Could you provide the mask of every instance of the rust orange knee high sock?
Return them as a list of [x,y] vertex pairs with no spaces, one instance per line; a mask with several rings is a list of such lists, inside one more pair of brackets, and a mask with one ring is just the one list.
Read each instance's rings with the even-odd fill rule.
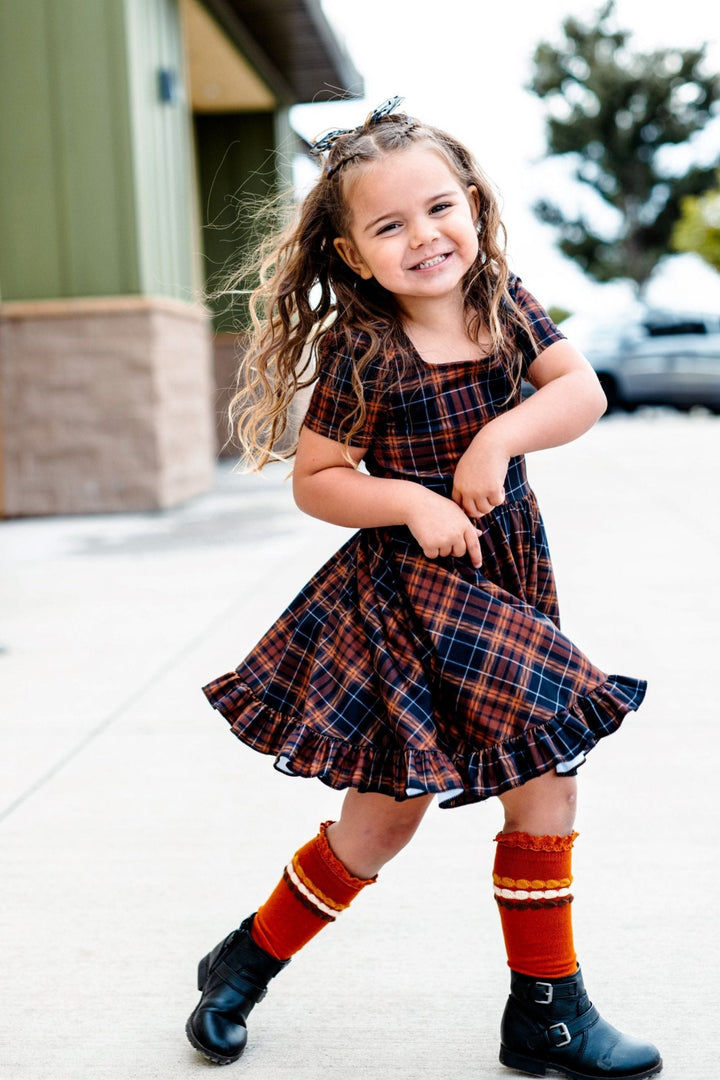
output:
[[353,877],[331,850],[326,835],[326,829],[332,822],[324,822],[316,837],[298,850],[286,867],[282,878],[266,902],[259,908],[252,925],[251,934],[257,945],[279,960],[286,960],[298,951],[350,904],[359,891],[377,879],[361,879]]
[[577,833],[566,836],[534,836],[523,833],[501,833],[496,838],[497,845],[493,876],[495,895],[499,910],[509,967],[516,972],[536,978],[558,978],[576,973],[577,963],[573,940],[571,913],[572,896],[570,892],[572,847]]

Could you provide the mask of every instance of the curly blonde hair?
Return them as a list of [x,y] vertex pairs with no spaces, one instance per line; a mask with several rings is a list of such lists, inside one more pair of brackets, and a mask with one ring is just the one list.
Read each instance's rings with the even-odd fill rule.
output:
[[[379,353],[401,350],[401,315],[393,295],[373,280],[359,279],[335,250],[334,238],[348,234],[351,213],[346,200],[347,179],[366,164],[421,143],[440,153],[464,190],[474,186],[478,194],[479,253],[463,280],[463,286],[468,332],[473,341],[489,331],[492,350],[503,357],[515,388],[520,380],[520,361],[514,335],[519,330],[533,340],[531,328],[508,292],[509,271],[505,254],[505,231],[494,189],[468,149],[451,135],[398,112],[337,137],[329,149],[321,174],[301,203],[295,219],[267,242],[255,270],[261,280],[250,296],[251,333],[238,371],[238,390],[230,404],[230,420],[248,467],[260,470],[269,460],[294,456],[298,438],[288,438],[288,409],[299,390],[315,382],[317,347],[331,327],[340,347],[345,344],[354,357],[352,379],[358,402],[342,433],[346,448],[361,429],[366,417],[362,374]],[[232,279],[228,288],[236,290],[244,273]]]

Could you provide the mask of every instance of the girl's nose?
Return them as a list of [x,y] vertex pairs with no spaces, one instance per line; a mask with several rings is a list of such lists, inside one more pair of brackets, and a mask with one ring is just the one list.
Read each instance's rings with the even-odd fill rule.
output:
[[422,218],[412,223],[410,231],[410,245],[415,248],[420,247],[430,242],[437,237],[439,233],[434,222],[428,218]]

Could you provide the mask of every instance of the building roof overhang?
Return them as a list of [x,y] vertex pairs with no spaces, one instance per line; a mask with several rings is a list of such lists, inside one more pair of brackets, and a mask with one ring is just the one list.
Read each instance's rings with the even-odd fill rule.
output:
[[230,39],[257,71],[283,105],[288,106],[303,103],[329,101],[362,96],[364,88],[363,80],[347,51],[328,22],[318,0],[202,0]]

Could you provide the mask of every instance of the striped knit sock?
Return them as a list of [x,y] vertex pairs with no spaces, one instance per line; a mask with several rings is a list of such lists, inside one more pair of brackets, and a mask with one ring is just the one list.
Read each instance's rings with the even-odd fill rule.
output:
[[509,965],[513,971],[535,978],[559,978],[576,973],[577,964],[572,931],[570,886],[572,882],[571,866],[572,848],[576,833],[565,836],[533,836],[523,833],[500,834],[496,837],[497,847],[493,875],[495,898],[498,905]]
[[252,937],[259,946],[279,960],[289,959],[351,903],[359,891],[377,878],[365,880],[351,876],[330,848],[326,835],[329,820],[321,825],[319,834],[296,853],[286,868],[282,878],[269,898],[258,910],[251,928]]

